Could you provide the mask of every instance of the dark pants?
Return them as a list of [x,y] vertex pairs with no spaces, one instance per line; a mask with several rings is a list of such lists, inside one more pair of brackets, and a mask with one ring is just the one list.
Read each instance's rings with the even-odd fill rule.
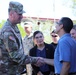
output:
[[49,75],[50,73],[50,71],[46,71],[48,72],[43,72],[42,71],[43,75]]
[[[46,71],[48,72],[42,72],[43,75],[49,75],[50,73],[50,71]],[[37,72],[36,74],[33,70],[32,75],[37,75]]]

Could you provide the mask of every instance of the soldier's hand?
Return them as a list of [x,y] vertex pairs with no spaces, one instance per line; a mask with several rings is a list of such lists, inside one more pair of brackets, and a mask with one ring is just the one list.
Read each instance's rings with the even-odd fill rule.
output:
[[32,64],[36,64],[39,59],[38,57],[31,57],[30,55],[30,63]]
[[34,65],[39,67],[45,64],[44,59],[41,57],[37,57],[38,59],[36,64]]

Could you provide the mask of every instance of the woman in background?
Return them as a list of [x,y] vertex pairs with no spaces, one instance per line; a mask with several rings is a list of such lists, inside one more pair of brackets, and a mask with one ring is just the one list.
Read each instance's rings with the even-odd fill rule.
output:
[[[53,46],[48,44],[44,42],[44,36],[42,32],[40,31],[36,31],[33,33],[33,38],[35,44],[36,44],[29,52],[30,57],[31,56],[40,57],[52,59],[54,58],[54,50]],[[31,75],[49,75],[50,73],[51,70],[51,74],[52,72],[53,74],[50,75],[53,75],[54,74],[54,68],[55,67],[45,64],[43,64],[43,65],[39,67],[35,65],[32,65],[33,70],[33,74]]]

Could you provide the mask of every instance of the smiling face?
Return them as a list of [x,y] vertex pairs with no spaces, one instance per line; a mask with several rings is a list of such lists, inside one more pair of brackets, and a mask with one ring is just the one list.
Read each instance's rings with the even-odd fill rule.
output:
[[62,19],[64,18],[61,18],[57,23],[56,21],[55,28],[55,33],[59,35],[60,35],[62,28],[63,30],[63,26]]
[[58,23],[55,25],[55,33],[58,34],[59,34],[61,30],[63,27],[63,26],[60,22],[56,22]]
[[70,33],[72,38],[74,38],[76,41],[76,30],[75,29],[71,29]]
[[34,38],[34,41],[36,45],[40,45],[44,44],[44,38],[43,34],[39,33],[37,33]]

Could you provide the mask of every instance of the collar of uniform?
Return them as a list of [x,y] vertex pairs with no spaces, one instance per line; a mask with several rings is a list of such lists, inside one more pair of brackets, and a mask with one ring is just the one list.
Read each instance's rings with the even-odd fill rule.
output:
[[10,25],[13,27],[17,26],[16,25],[11,23],[11,22],[8,18],[7,21],[9,24]]
[[8,18],[7,21],[9,24],[7,25],[10,25],[17,33],[21,33],[20,32],[16,24],[12,24]]
[[31,38],[33,35],[33,33],[29,34],[31,35],[26,35],[27,38]]

